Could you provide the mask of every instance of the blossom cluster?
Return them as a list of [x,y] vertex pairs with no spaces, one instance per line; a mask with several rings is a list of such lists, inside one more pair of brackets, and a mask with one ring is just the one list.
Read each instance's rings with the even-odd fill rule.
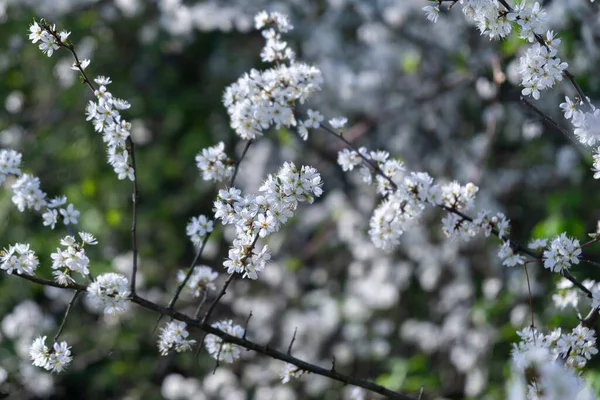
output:
[[[218,277],[218,273],[214,271],[208,266],[196,266],[192,274],[186,284],[186,287],[193,293],[195,297],[200,297],[207,290],[216,290],[215,282]],[[179,282],[183,282],[186,276],[185,272],[179,269],[177,277]]]
[[158,342],[158,346],[160,353],[164,356],[168,354],[171,350],[175,350],[177,352],[182,352],[190,350],[192,345],[197,341],[188,339],[189,333],[186,328],[187,326],[186,322],[176,321],[169,321],[161,329]]
[[202,174],[202,179],[208,181],[222,182],[232,177],[235,169],[234,166],[234,162],[228,158],[224,150],[225,146],[223,142],[220,142],[216,145],[204,149],[195,157],[197,167]]
[[90,233],[80,232],[81,242],[77,242],[75,237],[69,235],[61,239],[60,243],[63,249],[57,247],[56,252],[51,254],[53,274],[54,278],[59,284],[64,285],[75,281],[71,275],[75,271],[87,278],[90,273],[89,268],[89,259],[86,255],[84,248],[85,244],[96,245],[96,240]]
[[[126,179],[135,180],[135,170],[131,165],[129,153],[126,146],[126,141],[130,138],[131,124],[121,117],[120,111],[130,108],[130,104],[125,100],[114,97],[106,88],[111,82],[110,77],[98,76],[93,80],[99,87],[93,90],[98,102],[90,101],[86,108],[86,119],[93,122],[95,131],[101,133],[103,140],[107,145],[108,162],[113,168],[119,179]],[[41,26],[35,21],[30,27],[29,39],[34,43],[41,40],[40,49],[49,56],[65,42],[70,33],[63,31],[57,34],[54,26],[50,27]],[[89,64],[89,60],[83,60],[74,64],[72,69],[82,71]]]
[[15,178],[11,186],[12,194],[11,200],[20,212],[24,212],[27,209],[33,209],[37,211],[42,211],[43,225],[50,226],[53,230],[61,214],[64,225],[77,224],[80,212],[71,204],[66,207],[61,207],[67,203],[67,199],[64,195],[50,200],[47,195],[40,187],[41,183],[38,177],[23,173],[20,168],[22,160],[22,154],[13,150],[0,149],[0,184],[5,183],[9,177]]
[[584,105],[583,99],[573,100],[566,96],[564,102],[559,105],[562,110],[566,119],[570,121],[574,129],[573,133],[576,139],[583,145],[589,148],[593,148],[593,164],[592,168],[594,179],[600,179],[600,149],[598,146],[600,143],[600,112],[587,98],[587,104],[590,111],[585,111],[580,108]]
[[35,271],[39,265],[39,261],[34,251],[30,249],[29,244],[22,244],[18,243],[14,245],[10,245],[8,249],[3,249],[0,253],[0,269],[4,270],[7,274],[11,275],[13,271],[20,275],[22,274],[35,275]]
[[281,226],[291,218],[300,201],[311,203],[322,194],[322,183],[320,175],[315,169],[309,166],[303,166],[299,169],[292,163],[284,163],[276,175],[269,175],[259,190],[263,194],[257,195],[250,194],[242,195],[241,191],[235,188],[221,189],[214,204],[215,218],[221,219],[224,225],[230,224],[236,227],[236,237],[224,264],[229,274],[240,273],[251,279],[258,279],[258,273],[265,268],[266,262],[270,260],[270,253],[266,244],[259,252],[255,251],[255,245],[257,240],[279,230]]
[[[463,12],[469,19],[474,21],[482,35],[487,35],[490,39],[505,38],[512,31],[515,21],[519,28],[519,37],[533,43],[520,58],[518,69],[522,77],[522,94],[539,99],[541,91],[553,87],[556,82],[562,80],[563,71],[568,68],[568,64],[562,61],[557,55],[557,47],[561,41],[555,35],[553,31],[546,31],[544,38],[544,24],[548,15],[537,1],[531,6],[524,1],[518,3],[511,9],[507,9],[497,0],[484,1],[478,0],[460,0],[463,5]],[[422,9],[426,12],[427,19],[436,22],[439,14],[439,6],[427,6]]]
[[482,229],[486,236],[494,229],[503,236],[508,233],[509,223],[503,214],[499,213],[492,218],[488,212],[481,212],[475,220],[471,221],[452,211],[467,211],[472,208],[478,187],[471,183],[463,186],[455,182],[439,185],[434,183],[434,179],[425,172],[408,172],[400,161],[391,159],[386,151],[369,151],[362,146],[358,151],[344,149],[338,153],[338,164],[346,171],[350,171],[359,166],[364,181],[371,184],[374,176],[377,183],[377,192],[386,197],[374,211],[370,221],[369,235],[376,247],[386,250],[390,250],[400,243],[400,238],[404,231],[420,217],[427,205],[440,206],[449,211],[442,220],[444,233],[449,237],[465,239],[473,236]]
[[[552,295],[552,299],[555,305],[558,309],[563,310],[568,307],[572,307],[576,309],[579,303],[580,297],[580,292],[578,288],[575,288],[573,283],[565,278],[561,278],[561,280],[557,283],[556,288],[556,292]],[[587,288],[590,289],[595,285],[595,281],[585,280],[581,283]]]
[[11,175],[18,176],[21,174],[20,166],[22,161],[22,154],[14,150],[0,149],[0,185],[6,181],[7,177]]
[[106,86],[112,82],[110,78],[102,76],[98,76],[94,80],[99,86],[94,92],[98,102],[90,101],[86,108],[86,120],[92,121],[95,131],[101,133],[103,140],[107,146],[108,162],[113,168],[119,179],[123,179],[127,178],[133,182],[135,179],[135,170],[131,165],[129,153],[127,149],[126,142],[130,137],[131,123],[121,118],[120,111],[125,110],[130,108],[130,103],[122,99],[116,98],[107,90]]
[[560,39],[556,38],[552,31],[548,31],[543,45],[536,43],[529,47],[523,56],[520,58],[519,71],[522,77],[523,95],[529,95],[538,100],[540,96],[540,91],[553,87],[557,81],[562,81],[562,72],[568,68],[568,63],[561,61],[557,54],[557,47],[560,43]]
[[[250,140],[261,136],[265,130],[273,126],[278,129],[282,126],[289,128],[298,124],[293,110],[296,102],[304,103],[314,92],[319,90],[323,79],[320,70],[315,67],[295,61],[295,54],[281,38],[281,33],[285,33],[292,29],[285,16],[276,12],[269,13],[263,12],[256,16],[256,29],[262,29],[263,36],[266,40],[266,44],[261,53],[262,60],[266,62],[277,62],[275,67],[262,71],[252,69],[249,74],[245,74],[225,90],[223,101],[231,120],[231,126],[242,139]],[[320,114],[313,114],[299,128],[299,132],[302,137],[306,138],[308,134],[307,128],[316,126],[321,119]]]
[[[529,327],[517,332],[520,338],[520,342],[513,345],[512,355],[513,365],[518,371],[523,371],[529,367],[532,362],[537,360],[532,359],[534,352],[540,349],[545,349],[543,353],[547,361],[555,361],[560,359],[564,359],[564,364],[570,368],[579,369],[583,368],[591,358],[591,356],[598,353],[596,342],[595,331],[580,324],[573,329],[571,333],[563,333],[559,327],[547,335],[543,334],[536,329]],[[540,358],[537,362],[543,362]]]
[[199,247],[202,243],[206,236],[213,231],[214,225],[213,221],[209,219],[204,215],[201,215],[197,217],[192,217],[190,221],[186,227],[186,233],[190,238],[194,245]]
[[582,252],[579,241],[576,239],[567,237],[566,233],[563,233],[550,242],[548,249],[543,252],[544,267],[554,272],[560,273],[564,270],[568,270],[572,264],[579,264],[579,257]]
[[[240,346],[230,343],[226,343],[219,337],[212,334],[206,335],[205,346],[208,352],[211,356],[219,361],[223,361],[228,363],[232,363],[240,357],[242,348]],[[232,336],[240,338],[244,337],[244,330],[241,326],[234,324],[232,320],[224,320],[212,324],[213,327]]]
[[[35,45],[39,40],[40,44],[38,46],[41,51],[49,57],[52,56],[53,52],[60,47],[58,43],[54,34],[43,28],[36,22],[32,23],[29,29],[30,31],[29,38]],[[58,35],[61,42],[65,42],[70,34],[70,32],[62,31]],[[55,26],[52,26],[50,31],[55,32]]]
[[128,279],[123,275],[115,273],[105,273],[98,276],[93,282],[88,285],[87,290],[88,299],[93,308],[106,314],[113,315],[121,314],[127,310],[128,304],[128,298],[130,294]]
[[46,336],[42,337],[37,337],[31,346],[29,353],[34,366],[40,367],[52,372],[61,372],[69,365],[72,360],[70,349],[70,346],[64,341],[59,343],[55,342],[52,349],[50,351],[45,343],[46,339]]
[[[531,399],[546,398],[594,398],[577,371],[584,367],[591,356],[598,353],[594,330],[579,325],[569,333],[562,333],[560,328],[556,329],[547,335],[542,334],[535,328],[529,327],[517,332],[521,339],[519,343],[513,344],[512,357],[512,364],[514,372],[518,377],[511,390],[514,394],[508,398],[522,398],[515,393],[523,393],[526,385],[527,397]],[[586,393],[586,397],[582,397],[582,393]]]

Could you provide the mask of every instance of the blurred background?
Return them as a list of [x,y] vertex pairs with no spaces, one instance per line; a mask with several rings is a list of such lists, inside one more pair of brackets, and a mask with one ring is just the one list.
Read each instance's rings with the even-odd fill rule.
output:
[[[0,148],[11,148],[23,153],[23,171],[40,177],[43,190],[51,197],[63,194],[81,211],[78,228],[96,235],[100,244],[88,251],[94,275],[113,270],[129,275],[132,263],[130,231],[132,212],[130,182],[118,180],[107,163],[103,140],[85,120],[85,107],[92,95],[70,68],[73,60],[63,49],[48,59],[27,39],[29,23],[41,17],[70,32],[80,58],[91,58],[88,75],[112,77],[111,93],[133,104],[123,115],[133,124],[140,195],[138,229],[141,295],[166,305],[177,287],[177,270],[188,268],[195,252],[184,231],[190,217],[210,213],[218,187],[202,181],[193,157],[204,148],[223,141],[230,156],[239,156],[245,144],[235,137],[220,99],[225,87],[251,68],[268,68],[258,58],[263,39],[253,28],[253,14],[263,9],[286,12],[295,29],[286,37],[301,59],[322,69],[326,85],[307,105],[331,117],[345,114],[349,119],[348,140],[372,150],[384,149],[405,162],[409,170],[429,172],[439,182],[472,182],[480,187],[476,208],[504,212],[512,221],[512,237],[520,243],[566,231],[583,242],[597,228],[600,194],[592,177],[590,155],[530,112],[519,100],[517,64],[524,45],[514,34],[502,42],[489,41],[467,22],[458,5],[432,25],[421,10],[426,0],[251,0],[189,1],[177,0],[0,0]],[[531,321],[527,283],[523,268],[503,268],[496,256],[499,244],[495,238],[477,238],[467,243],[446,240],[441,230],[441,211],[433,210],[403,236],[401,245],[391,254],[375,249],[367,234],[369,218],[379,199],[357,174],[344,174],[335,162],[342,144],[323,132],[313,132],[306,143],[284,129],[270,132],[250,147],[235,185],[251,193],[285,161],[315,166],[323,176],[325,194],[314,205],[303,205],[284,230],[267,238],[274,259],[257,281],[236,280],[213,314],[213,320],[231,319],[242,326],[252,311],[247,337],[285,350],[297,327],[294,356],[328,367],[335,356],[337,369],[407,393],[418,393],[422,386],[430,398],[503,399],[512,342]],[[74,306],[62,336],[72,347],[74,361],[66,372],[54,376],[31,365],[27,350],[37,335],[53,336],[72,294],[1,274],[0,279],[0,396],[11,399],[66,398],[103,399],[348,399],[352,389],[310,374],[283,386],[279,378],[282,363],[248,352],[236,364],[218,366],[206,352],[160,356],[157,349],[156,315],[133,305],[125,316],[109,318],[90,312],[81,298]],[[593,102],[600,89],[598,7],[586,0],[555,0],[542,2],[548,13],[548,26],[562,38],[559,54]],[[52,231],[42,226],[40,215],[14,208],[8,183],[0,189],[0,246],[28,242],[40,257],[39,275],[51,277],[50,255],[67,232],[63,225]],[[578,325],[575,311],[564,299],[577,300],[577,291],[556,288],[558,278],[533,263],[529,268],[536,324],[541,330]],[[232,235],[218,225],[200,262],[220,272]],[[544,94],[535,105],[569,129],[557,106],[574,90],[565,82]],[[598,278],[598,272],[582,265],[571,271],[579,280]],[[193,314],[197,301],[186,293],[177,308]],[[592,360],[585,377],[600,387],[598,364]],[[590,305],[581,297],[577,308],[586,314]],[[598,250],[586,248],[585,258],[596,259]],[[190,335],[199,340],[203,333],[192,330]]]

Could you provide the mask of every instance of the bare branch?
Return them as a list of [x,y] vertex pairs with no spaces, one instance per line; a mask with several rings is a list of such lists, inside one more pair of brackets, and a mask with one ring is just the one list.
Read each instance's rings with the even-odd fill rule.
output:
[[79,290],[75,290],[75,291],[69,303],[68,304],[60,326],[59,327],[52,341],[56,343],[59,337],[63,330],[65,325],[70,311],[80,292]]
[[287,352],[288,355],[292,355],[291,354],[292,347],[295,341],[297,332],[297,326],[294,330],[293,336],[288,347]]

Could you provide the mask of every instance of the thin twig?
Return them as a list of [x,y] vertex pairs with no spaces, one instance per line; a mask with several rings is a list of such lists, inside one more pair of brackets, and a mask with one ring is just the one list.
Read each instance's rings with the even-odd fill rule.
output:
[[234,170],[234,172],[232,176],[230,181],[229,186],[233,186],[234,183],[238,173],[241,162],[243,160],[253,141],[251,138],[250,140],[248,140],[243,150],[239,160],[236,164]]
[[219,294],[212,303],[202,320],[203,323],[206,323],[211,315],[216,305],[225,294],[228,287],[235,277],[237,275],[234,273],[228,276],[228,278],[224,284]]
[[[567,129],[563,127],[559,124],[553,119],[527,100],[522,96],[520,96],[520,100],[529,108],[546,122],[558,130],[570,140],[575,144],[576,148],[580,151],[584,151],[582,144],[577,141],[570,133]],[[590,154],[590,152],[585,149],[585,153]]]
[[224,341],[222,341],[219,347],[219,349],[216,358],[215,366],[213,370],[213,375],[214,375],[216,371],[219,366],[220,356],[224,343]]
[[206,288],[204,287],[203,287],[199,290],[201,290],[200,300],[196,310],[194,314],[194,318],[197,319],[199,318],[200,313],[201,309],[205,302],[207,298],[208,292]]
[[80,292],[79,290],[75,290],[75,291],[70,301],[67,306],[66,310],[61,323],[59,327],[57,332],[54,337],[53,342],[56,343],[65,326],[69,313]]
[[251,310],[250,312],[245,323],[243,336],[241,336],[245,339],[246,339],[248,328],[249,322],[253,314]]
[[173,308],[181,293],[183,289],[189,280],[194,271],[196,264],[202,253],[208,241],[210,233],[208,231],[205,237],[197,251],[191,264],[189,270],[184,279],[178,286],[173,297],[169,303],[168,307]]
[[131,158],[131,168],[133,169],[134,177],[133,182],[132,205],[133,206],[132,213],[131,235],[132,245],[133,261],[132,275],[130,287],[130,292],[135,293],[136,287],[136,280],[138,265],[138,254],[137,231],[138,204],[139,198],[139,193],[137,181],[137,171],[135,155],[135,145],[130,135],[127,139],[127,148]]
[[292,348],[296,338],[297,330],[297,326],[294,330],[293,336],[288,347],[287,352],[288,355],[291,355]]
[[[531,326],[532,330],[535,326],[534,321],[533,301],[531,289],[530,280],[528,272],[527,263],[524,263],[524,268],[526,276],[528,290],[531,319]],[[535,340],[535,335],[534,337],[534,342]]]

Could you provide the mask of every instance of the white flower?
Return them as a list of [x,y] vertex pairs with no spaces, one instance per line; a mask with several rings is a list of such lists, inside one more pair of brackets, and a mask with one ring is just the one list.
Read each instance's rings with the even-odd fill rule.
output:
[[175,350],[177,352],[181,352],[190,350],[192,345],[197,342],[194,340],[188,340],[189,333],[186,329],[187,326],[185,322],[177,321],[171,321],[161,328],[161,332],[159,336],[158,345],[160,353],[164,356],[168,354],[171,350]]
[[569,269],[572,264],[579,264],[579,256],[581,252],[579,241],[575,239],[568,238],[565,233],[563,233],[551,241],[548,249],[543,252],[544,267],[554,272],[560,273],[564,269]]
[[97,76],[94,80],[98,85],[102,85],[105,86],[113,82],[111,80],[109,77],[101,76]]
[[41,37],[41,42],[38,47],[42,52],[42,53],[47,55],[48,57],[52,57],[53,52],[59,48],[59,46],[54,37],[46,32],[47,31],[43,31]]
[[92,234],[84,232],[79,232],[79,236],[80,236],[82,241],[84,244],[95,245],[98,243],[97,240]]
[[50,226],[52,230],[53,229],[54,229],[56,224],[58,221],[58,214],[57,210],[48,208],[42,215],[43,219],[43,225],[46,226]]
[[43,30],[42,29],[38,24],[38,23],[34,21],[34,23],[30,25],[29,31],[30,30],[29,38],[34,44],[41,40]]
[[[216,290],[215,282],[219,274],[207,266],[196,266],[186,285],[187,288],[191,290],[194,294],[194,296],[199,297],[206,290]],[[177,276],[178,281],[182,283],[185,278],[186,274],[180,269]]]
[[255,29],[259,30],[269,23],[270,18],[268,12],[263,10],[255,15],[254,19],[255,21]]
[[81,70],[85,70],[90,63],[90,60],[88,59],[84,59],[80,61],[79,66],[78,64],[74,62],[72,65],[71,69],[78,71],[81,69]]
[[229,159],[224,151],[224,143],[220,141],[217,145],[203,149],[195,158],[198,169],[202,172],[202,178],[205,180],[211,180],[217,182],[224,181],[232,177],[234,170],[233,162]]
[[254,227],[259,230],[259,237],[263,238],[269,234],[275,231],[277,227],[276,222],[278,221],[271,215],[266,215],[261,213],[253,223]]
[[502,260],[502,264],[508,267],[513,267],[516,265],[523,265],[526,261],[525,257],[517,253],[514,253],[509,241],[504,241],[498,253],[498,257]]
[[547,239],[545,238],[541,238],[539,239],[535,239],[529,242],[528,247],[529,248],[533,250],[538,250],[538,251],[546,247],[547,245]]
[[0,186],[5,182],[8,175],[13,175],[17,176],[21,174],[20,166],[21,162],[22,154],[12,150],[1,149],[0,152]]
[[212,220],[210,220],[204,215],[200,215],[200,216],[192,218],[186,227],[186,233],[192,241],[196,246],[200,246],[203,241],[208,233],[212,232],[214,224]]
[[564,116],[567,119],[571,119],[578,109],[577,108],[577,104],[576,104],[567,96],[565,96],[565,102],[560,104],[559,107],[563,110]]
[[296,366],[292,364],[288,363],[284,363],[281,373],[280,372],[280,377],[283,384],[288,383],[291,379],[295,379],[300,377],[303,373],[305,371],[303,371]]
[[358,166],[362,163],[362,159],[357,152],[347,149],[343,149],[338,153],[338,157],[337,161],[344,171],[350,171],[354,169],[354,167]]
[[437,22],[439,15],[439,8],[436,4],[436,6],[426,6],[421,9],[426,12],[426,18],[434,23]]
[[[214,358],[227,363],[232,363],[240,357],[242,348],[233,344],[224,342],[221,338],[212,334],[206,335],[205,346],[209,354]],[[232,336],[242,338],[244,334],[244,329],[238,325],[234,325],[232,320],[224,320],[212,324],[213,327]]]
[[53,351],[49,353],[49,356],[47,364],[45,368],[53,372],[62,372],[69,365],[72,360],[72,358],[70,350],[70,346],[68,346],[67,342],[64,341],[59,343],[55,342],[53,346]]
[[77,224],[79,215],[80,215],[80,212],[73,207],[73,204],[69,204],[66,209],[64,208],[60,208],[60,213],[63,217],[63,221],[65,225],[73,224]]
[[337,118],[333,118],[328,121],[332,128],[335,129],[340,130],[346,125],[347,121],[348,121],[346,117],[335,117]]
[[13,246],[9,246],[9,248],[5,249],[0,252],[0,269],[4,270],[9,275],[13,273],[13,271],[20,275],[25,274],[34,275],[39,263],[34,251],[29,249],[29,244],[22,244],[18,243]]
[[11,199],[19,211],[22,212],[26,209],[32,209],[39,210],[47,205],[46,197],[47,197],[46,193],[40,190],[40,182],[39,178],[26,174],[22,174],[11,187],[13,194]]
[[[78,244],[73,236],[67,236],[60,240],[61,245],[65,247],[65,249],[57,248],[55,253],[50,254],[53,261],[52,268],[54,269],[53,274],[59,283],[64,283],[68,281],[74,281],[71,278],[67,279],[70,275],[71,272],[77,272],[86,278],[89,273],[89,258],[86,256],[84,248]],[[58,270],[62,268],[65,270]]]
[[322,114],[318,111],[315,111],[311,109],[310,108],[307,112],[308,117],[309,118],[304,121],[304,126],[315,129],[319,128],[320,124],[320,123],[324,118]]
[[64,341],[59,343],[55,341],[51,352],[45,344],[46,336],[42,337],[40,336],[34,340],[30,348],[29,354],[33,364],[35,366],[41,367],[52,372],[62,372],[69,365],[72,360],[70,349],[70,346]]
[[30,358],[31,358],[34,366],[43,367],[47,364],[48,360],[48,348],[45,344],[46,336],[42,337],[36,338],[32,344],[29,351]]
[[129,288],[129,283],[126,277],[122,275],[114,273],[106,273],[98,276],[95,281],[88,285],[87,290],[88,296],[93,307],[98,310],[102,310],[106,314],[116,315],[125,312],[128,306]]

